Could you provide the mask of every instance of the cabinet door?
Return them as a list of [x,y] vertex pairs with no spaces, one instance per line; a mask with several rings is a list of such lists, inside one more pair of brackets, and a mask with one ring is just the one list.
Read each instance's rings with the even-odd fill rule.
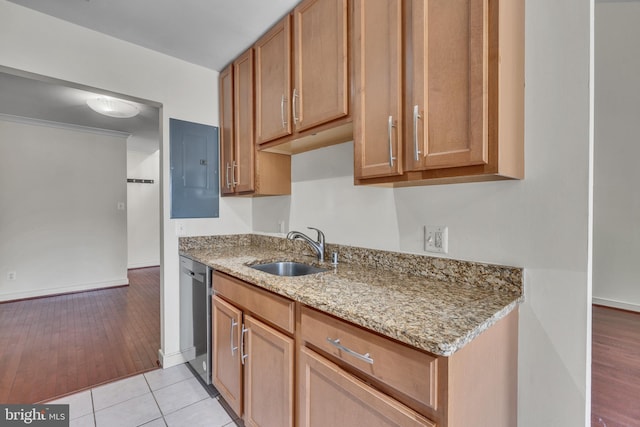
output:
[[406,170],[415,170],[487,164],[488,160],[488,15],[488,0],[452,0],[442,1],[410,0],[406,11],[407,31],[407,63],[410,68],[407,73],[407,131]]
[[212,328],[213,332],[212,343],[213,365],[212,380],[214,385],[232,409],[238,416],[242,416],[242,369],[240,351],[240,346],[242,323],[242,312],[217,296],[213,296],[213,303]]
[[435,427],[435,424],[417,413],[352,376],[337,366],[307,348],[303,347],[300,352],[298,379],[299,383],[299,426],[304,427],[322,427],[326,426],[359,427],[363,426],[372,427],[415,427],[422,426]]
[[398,175],[402,173],[401,154],[403,128],[402,105],[402,65],[403,61],[402,42],[402,0],[355,0],[354,5],[354,43],[353,47],[355,88],[354,119],[355,175],[359,178]]
[[234,114],[233,103],[233,65],[230,65],[221,72],[219,79],[220,109],[220,156],[221,190],[222,194],[232,194],[234,191],[233,179],[234,143],[234,135],[233,118]]
[[247,355],[245,362],[245,386],[244,391],[245,425],[256,427],[282,427],[293,426],[293,406],[294,398],[293,371],[294,367],[293,362],[294,343],[292,339],[246,314],[245,319],[246,334],[245,339],[245,351]]
[[292,101],[294,124],[297,131],[308,129],[347,115],[349,102],[348,47],[348,29],[347,0],[306,0],[294,9],[294,68],[295,80]]
[[289,98],[291,91],[291,53],[290,16],[289,14],[255,44],[255,79],[256,101],[256,142],[260,144],[291,134],[291,103]]
[[235,192],[249,192],[254,191],[255,149],[254,136],[254,121],[253,60],[253,49],[249,49],[234,61],[234,121],[235,153],[234,174],[236,181]]

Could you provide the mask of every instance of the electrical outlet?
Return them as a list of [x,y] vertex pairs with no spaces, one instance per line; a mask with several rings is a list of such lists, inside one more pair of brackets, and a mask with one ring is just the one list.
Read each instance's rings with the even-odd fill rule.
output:
[[17,273],[15,271],[11,271],[7,273],[7,280],[11,281],[15,281],[17,277]]
[[441,253],[448,253],[448,227],[444,226],[424,226],[424,250],[428,252]]

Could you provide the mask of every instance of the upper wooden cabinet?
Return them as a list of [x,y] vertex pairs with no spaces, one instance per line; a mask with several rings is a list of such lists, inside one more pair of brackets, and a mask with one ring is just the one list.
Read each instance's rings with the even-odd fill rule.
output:
[[255,84],[256,96],[256,140],[260,150],[293,154],[328,145],[352,140],[353,130],[351,122],[351,76],[349,56],[350,37],[349,28],[349,0],[306,0],[301,3],[255,43],[254,48],[256,56]]
[[221,191],[223,195],[283,195],[291,193],[290,156],[276,153],[258,152],[256,148],[254,132],[254,53],[252,48],[241,55],[230,65],[221,72],[219,79],[221,138],[220,144],[221,150]]
[[224,69],[220,74],[219,81],[220,113],[220,146],[221,176],[220,180],[221,184],[221,193],[224,195],[234,193],[234,179],[235,151],[234,125],[233,82],[233,63]]
[[486,164],[488,160],[488,66],[488,1],[479,0],[428,1],[422,0],[407,1],[407,47],[406,57],[407,71],[406,102],[407,120],[406,133],[408,142],[405,159],[406,170],[416,170]]
[[404,0],[355,0],[354,5],[354,29],[353,48],[355,83],[354,112],[354,139],[359,142],[355,144],[355,170],[359,172],[358,177],[369,177],[398,175],[402,173],[402,162],[401,158],[403,134],[402,81],[403,60],[402,37],[402,5]]
[[[356,97],[355,102],[355,176],[357,184],[378,184],[411,185],[516,178],[523,179],[524,135],[524,9],[522,0],[410,0],[399,2],[395,0],[354,1],[354,52]],[[401,90],[396,79],[380,88],[384,81],[378,69],[388,70],[390,80],[399,66],[402,70]],[[396,45],[405,46],[400,59],[389,45],[381,43],[377,30],[383,33]],[[395,119],[391,113],[398,109],[396,98],[400,99],[402,113]],[[404,22],[401,35],[395,31],[400,22]],[[386,132],[381,128],[386,120]]]
[[235,156],[232,165],[232,182],[237,193],[255,191],[254,177],[255,171],[254,125],[253,108],[254,102],[253,79],[253,51],[250,49],[233,62],[234,84],[234,118]]
[[253,136],[253,52],[248,50],[225,69],[221,72],[219,80],[220,88],[221,139],[220,143],[221,155],[221,191],[223,195],[227,195],[236,193],[251,192],[255,190],[254,182],[255,162]]
[[256,95],[256,125],[257,143],[260,144],[292,134],[291,103],[290,97],[292,92],[291,81],[291,18],[288,14],[254,45],[256,61],[255,79]]
[[349,113],[349,89],[348,44],[349,40],[348,25],[347,0],[306,0],[294,9],[294,64],[293,115],[294,123],[297,131],[302,131],[345,116]]

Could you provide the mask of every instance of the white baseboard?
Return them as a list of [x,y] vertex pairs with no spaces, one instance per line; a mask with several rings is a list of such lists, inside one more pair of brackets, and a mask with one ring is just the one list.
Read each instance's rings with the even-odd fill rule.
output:
[[129,269],[133,269],[151,267],[156,267],[160,265],[160,264],[159,260],[153,260],[149,261],[141,262],[129,264],[127,267]]
[[22,292],[18,292],[3,294],[0,295],[0,301],[8,301],[47,296],[93,290],[119,286],[128,285],[129,281],[127,277],[107,281],[88,283],[78,284],[69,286],[49,288],[37,289]]
[[640,312],[640,304],[636,304],[618,301],[609,299],[593,297],[592,299],[592,303],[598,305],[621,309],[636,312]]
[[181,364],[186,363],[189,359],[187,353],[180,351],[168,354],[165,354],[162,349],[158,349],[158,356],[161,367],[164,369]]

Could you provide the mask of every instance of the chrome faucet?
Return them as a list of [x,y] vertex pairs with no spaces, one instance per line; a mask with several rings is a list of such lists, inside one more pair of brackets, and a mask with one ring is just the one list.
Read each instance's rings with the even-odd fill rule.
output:
[[306,227],[309,229],[317,231],[317,241],[312,240],[312,239],[303,233],[298,231],[290,231],[287,235],[287,239],[291,240],[300,239],[305,241],[313,248],[316,253],[319,262],[324,262],[324,255],[325,237],[323,232],[316,228],[312,227]]

